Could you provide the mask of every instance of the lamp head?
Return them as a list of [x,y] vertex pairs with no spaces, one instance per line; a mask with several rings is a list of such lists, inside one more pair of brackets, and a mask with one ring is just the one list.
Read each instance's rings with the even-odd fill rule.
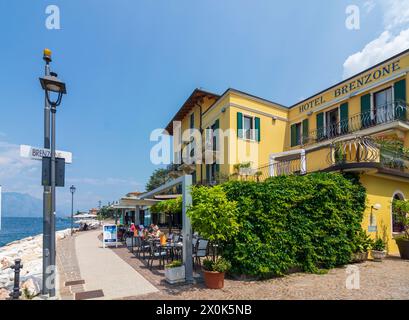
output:
[[380,205],[382,204],[377,203],[373,205],[372,208],[372,209],[376,210],[380,210],[382,206]]
[[43,90],[48,91],[64,94],[66,94],[66,87],[65,83],[58,79],[55,73],[52,73],[48,76],[47,76],[40,78],[40,82],[43,89]]

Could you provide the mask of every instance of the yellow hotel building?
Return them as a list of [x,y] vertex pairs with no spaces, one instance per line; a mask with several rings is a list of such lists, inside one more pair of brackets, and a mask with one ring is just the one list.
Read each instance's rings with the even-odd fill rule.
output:
[[[389,253],[399,253],[393,237],[401,231],[392,216],[392,202],[394,198],[406,199],[409,195],[409,161],[396,152],[397,148],[409,148],[408,92],[409,49],[354,76],[320,92],[292,106],[288,107],[230,88],[220,95],[196,89],[182,106],[165,129],[169,134],[174,135],[173,121],[180,121],[182,133],[185,129],[194,128],[200,131],[203,141],[203,150],[209,150],[205,147],[211,139],[211,150],[218,160],[222,154],[224,161],[203,164],[198,161],[192,166],[194,183],[215,183],[222,177],[238,174],[237,164],[249,162],[250,166],[244,173],[249,178],[263,179],[270,176],[285,174],[305,174],[318,171],[330,172],[345,171],[360,173],[360,180],[367,190],[367,208],[363,222],[363,228],[373,237],[379,236],[387,240]],[[222,134],[208,135],[218,129],[223,132],[229,131],[237,134],[226,135]],[[184,150],[196,153],[190,142],[184,143]]]

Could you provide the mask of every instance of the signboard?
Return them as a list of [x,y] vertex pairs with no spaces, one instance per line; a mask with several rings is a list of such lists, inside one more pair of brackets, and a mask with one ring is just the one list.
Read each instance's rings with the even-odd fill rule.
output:
[[[65,185],[65,162],[63,158],[56,158],[56,165],[55,169],[56,173],[55,180],[55,186],[58,187],[64,187]],[[51,158],[47,157],[44,157],[42,161],[42,185],[45,186],[51,186]]]
[[373,233],[373,232],[377,232],[377,226],[368,226],[368,232]]
[[[51,158],[51,151],[48,149],[34,147],[27,145],[21,145],[20,148],[20,153],[21,157],[28,158],[35,160],[42,160],[43,157],[46,157]],[[57,150],[55,153],[55,157],[57,158],[61,158],[65,159],[65,163],[67,163],[71,164],[72,162],[72,152],[60,151]]]
[[114,224],[111,224],[107,225],[103,225],[103,245],[104,249],[107,245],[115,244],[116,248],[117,246],[117,226]]

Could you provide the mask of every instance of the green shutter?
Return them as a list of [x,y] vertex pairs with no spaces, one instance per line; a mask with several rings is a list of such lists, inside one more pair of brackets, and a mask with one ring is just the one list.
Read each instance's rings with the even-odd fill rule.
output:
[[260,142],[261,133],[260,128],[260,118],[256,117],[255,118],[255,123],[256,137],[256,141]]
[[291,147],[297,146],[296,145],[296,124],[292,124],[294,125],[291,125]]
[[323,112],[316,114],[316,119],[317,135],[317,139],[320,140],[324,138],[324,114]]
[[308,143],[309,131],[309,121],[308,119],[304,119],[302,123],[302,133],[303,131],[302,138],[302,143],[304,144]]
[[369,127],[371,123],[371,96],[370,94],[366,94],[366,95],[361,96],[361,127],[364,128]]
[[395,110],[395,114],[396,118],[402,120],[406,120],[406,79],[404,79],[399,81],[394,84],[394,90]]
[[207,164],[206,167],[206,179],[208,183],[211,179],[211,165]]
[[341,134],[345,134],[348,133],[349,129],[349,112],[348,108],[349,106],[348,102],[344,102],[346,103],[341,104],[340,109],[340,118],[341,124],[340,126]]
[[241,112],[237,112],[237,134],[238,138],[243,138],[243,116]]

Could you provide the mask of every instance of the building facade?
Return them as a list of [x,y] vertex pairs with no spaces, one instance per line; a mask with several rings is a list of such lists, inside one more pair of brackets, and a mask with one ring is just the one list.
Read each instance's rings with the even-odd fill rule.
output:
[[[398,249],[392,238],[402,231],[392,215],[392,199],[406,199],[409,195],[409,164],[405,148],[409,148],[408,93],[409,50],[408,50],[316,94],[292,106],[288,107],[230,88],[220,95],[196,89],[184,104],[166,128],[167,132],[174,136],[175,152],[178,163],[188,163],[195,183],[213,184],[232,177],[257,180],[284,174],[305,174],[318,171],[331,172],[357,172],[367,191],[367,207],[362,227],[373,237],[382,237],[387,241],[389,253],[397,253]],[[179,128],[174,126],[174,121],[180,122]],[[178,135],[187,131],[191,133]]]

